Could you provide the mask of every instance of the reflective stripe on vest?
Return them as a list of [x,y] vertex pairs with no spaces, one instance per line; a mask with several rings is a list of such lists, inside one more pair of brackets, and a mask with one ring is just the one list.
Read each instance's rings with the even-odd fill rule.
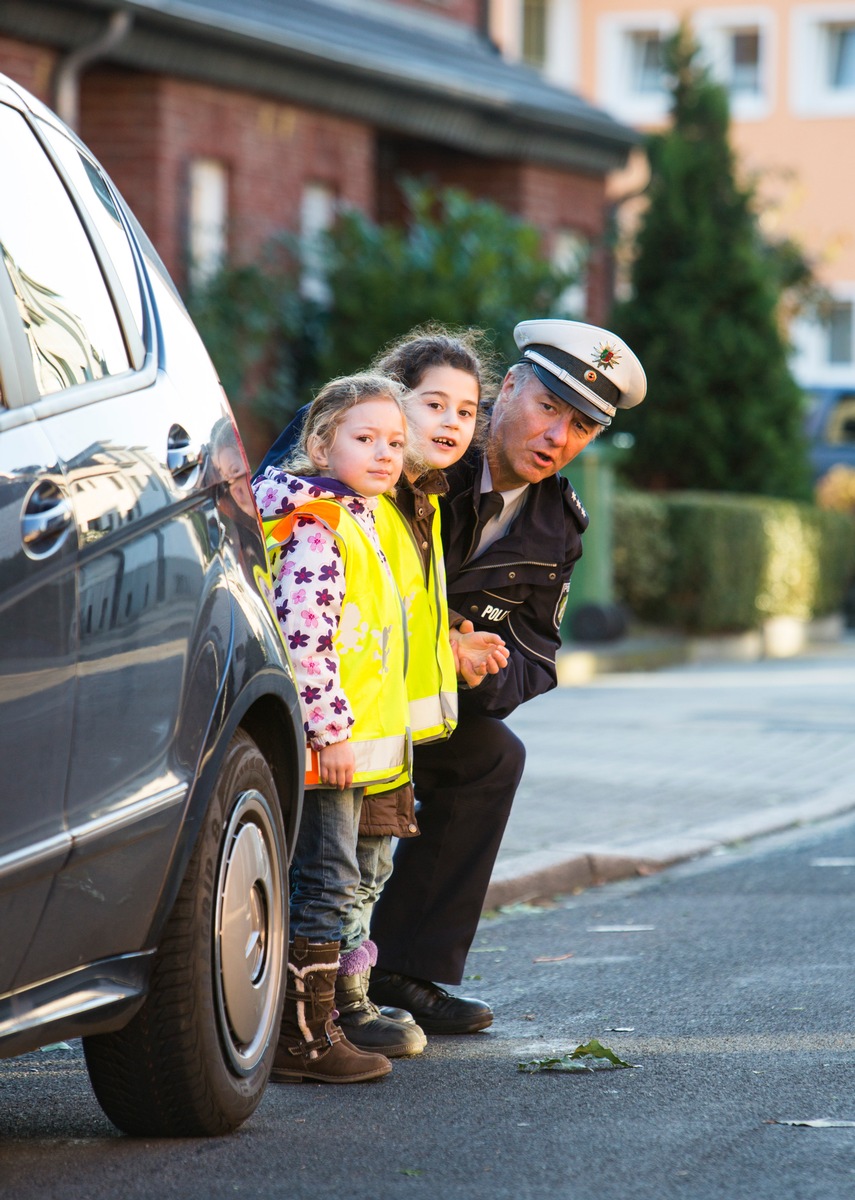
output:
[[[345,592],[339,623],[331,641],[339,663],[341,687],[350,702],[354,722],[348,740],[354,752],[355,766],[353,787],[393,780],[409,769],[408,707],[405,684],[406,646],[403,606],[394,581],[360,523],[343,506],[331,500],[317,499],[306,503],[289,515],[264,522],[268,552],[288,543],[297,518],[309,514],[331,531],[342,551]],[[317,750],[307,751],[306,787],[319,787]]]
[[448,616],[438,502],[435,496],[428,497],[435,510],[431,531],[431,561],[428,586],[425,586],[423,559],[410,525],[389,497],[382,495],[374,515],[382,546],[392,569],[406,609],[409,646],[407,682],[413,743],[436,740],[449,736],[457,724],[457,685],[454,658],[449,639]]

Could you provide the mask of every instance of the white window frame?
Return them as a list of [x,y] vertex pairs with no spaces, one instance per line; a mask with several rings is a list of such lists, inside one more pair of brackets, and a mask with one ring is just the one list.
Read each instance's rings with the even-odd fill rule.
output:
[[774,11],[764,6],[735,6],[698,11],[694,19],[694,27],[704,55],[715,78],[725,86],[729,84],[730,42],[733,34],[757,30],[759,37],[759,89],[757,93],[738,92],[730,93],[730,111],[735,120],[760,120],[769,117],[773,109],[776,83],[774,69],[776,58],[777,26]]
[[188,275],[192,286],[197,287],[208,281],[226,261],[228,246],[229,173],[227,165],[219,159],[201,156],[191,159],[188,169],[188,226],[187,237]]
[[679,18],[676,13],[662,10],[637,11],[604,15],[598,18],[597,53],[597,101],[618,118],[631,123],[645,125],[658,125],[665,121],[669,113],[670,97],[667,89],[659,93],[640,92],[633,89],[632,38],[640,34],[657,32],[664,40],[676,33]]
[[855,389],[855,282],[843,284],[835,284],[831,289],[834,300],[851,304],[853,325],[852,335],[853,357],[849,363],[830,363],[828,356],[828,329],[824,323],[816,319],[808,320],[804,318],[797,319],[793,324],[791,334],[794,352],[791,368],[799,384],[805,388],[829,386]]
[[[564,89],[574,89],[579,83],[580,0],[549,0],[546,27],[546,58],[540,73],[551,83]],[[522,62],[523,0],[493,0],[488,9],[490,34],[508,61]]]
[[850,2],[794,7],[791,16],[791,108],[797,116],[845,117],[855,115],[855,86],[834,89],[829,82],[831,31],[835,26],[848,25],[855,27],[855,3]]
[[329,285],[325,275],[321,247],[322,236],[333,226],[338,206],[336,192],[332,186],[317,180],[309,180],[304,183],[300,203],[300,235],[302,262],[300,288],[302,295],[323,305],[329,302],[331,297]]
[[556,314],[576,321],[585,321],[587,313],[590,265],[592,250],[591,239],[584,233],[569,227],[562,227],[555,231],[550,258],[554,266],[563,271],[568,270],[575,271],[578,275],[577,281],[567,287],[557,299],[554,306]]

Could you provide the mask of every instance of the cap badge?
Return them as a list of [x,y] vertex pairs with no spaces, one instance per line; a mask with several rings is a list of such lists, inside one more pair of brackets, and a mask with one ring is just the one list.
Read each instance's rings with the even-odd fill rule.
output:
[[590,383],[594,383],[597,379],[597,374],[595,370],[589,370],[584,373],[584,378],[586,382]]
[[605,371],[616,366],[620,361],[620,355],[616,348],[610,345],[606,341],[595,347],[593,360],[595,364]]

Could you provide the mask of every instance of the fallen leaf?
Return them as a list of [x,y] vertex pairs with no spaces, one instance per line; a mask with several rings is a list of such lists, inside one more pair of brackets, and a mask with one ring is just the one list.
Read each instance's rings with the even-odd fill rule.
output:
[[424,1172],[419,1169],[403,1169],[399,1172],[403,1175],[411,1177],[418,1177],[422,1176]]
[[771,1120],[766,1123],[788,1126],[795,1126],[815,1128],[835,1128],[850,1127],[855,1128],[855,1121],[846,1120],[824,1119],[812,1119],[808,1120]]
[[533,963],[543,963],[563,961],[574,957],[574,952],[556,956],[540,956],[533,959]]
[[518,1063],[518,1071],[533,1073],[543,1071],[558,1071],[569,1072],[592,1071],[597,1069],[631,1068],[637,1066],[621,1059],[609,1048],[604,1046],[596,1039],[591,1039],[563,1056]]
[[50,1044],[40,1047],[42,1052],[55,1051],[71,1051],[72,1047],[66,1042],[59,1042]]
[[469,953],[483,953],[502,952],[507,950],[507,946],[498,946],[494,947],[479,947],[470,949]]

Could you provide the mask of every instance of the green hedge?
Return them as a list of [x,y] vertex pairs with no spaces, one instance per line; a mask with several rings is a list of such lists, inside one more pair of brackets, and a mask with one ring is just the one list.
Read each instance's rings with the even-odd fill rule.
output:
[[847,517],[806,504],[761,497],[684,492],[653,495],[621,491],[615,497],[613,533],[616,595],[639,619],[696,633],[739,632],[758,628],[768,617],[784,615],[808,619],[840,611],[846,588],[855,573],[855,523]]

